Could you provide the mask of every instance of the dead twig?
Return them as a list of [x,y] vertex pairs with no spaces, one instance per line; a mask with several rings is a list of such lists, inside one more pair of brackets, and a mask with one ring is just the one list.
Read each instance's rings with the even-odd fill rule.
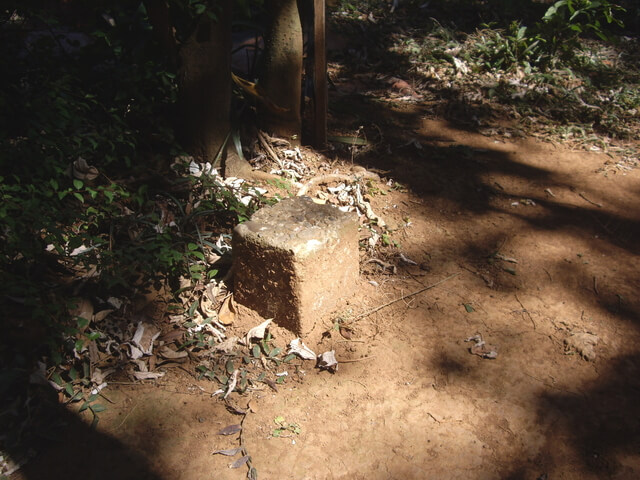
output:
[[392,274],[396,274],[396,266],[390,263],[389,263],[377,258],[371,258],[364,262],[365,265],[371,263],[375,263],[383,267],[383,270],[390,270]]
[[275,161],[279,166],[282,170],[284,167],[282,160],[278,156],[272,148],[267,139],[265,134],[258,130],[258,138],[260,143],[267,153],[271,159]]
[[340,360],[339,363],[353,363],[361,361],[370,359],[375,358],[375,355],[370,355],[372,356],[363,357],[355,359]]
[[537,328],[537,326],[530,313],[523,304],[520,300],[517,294],[515,294],[515,297],[518,302],[522,308],[522,312],[527,314],[533,326],[533,329],[536,330]]
[[433,284],[424,287],[418,290],[402,296],[374,308],[355,317],[352,321],[356,321],[369,316],[376,312],[393,304],[419,294],[440,285],[445,282],[459,275],[460,274],[456,273],[445,278]]
[[594,202],[585,196],[584,193],[580,192],[579,195],[580,197],[589,203],[593,205],[599,207],[597,208],[602,208],[603,206],[602,204],[595,202]]

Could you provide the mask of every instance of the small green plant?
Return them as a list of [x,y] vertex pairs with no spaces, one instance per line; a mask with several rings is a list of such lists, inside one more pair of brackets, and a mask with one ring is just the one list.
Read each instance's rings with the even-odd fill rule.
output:
[[506,31],[493,29],[489,26],[475,35],[477,40],[474,44],[474,57],[480,59],[480,64],[484,70],[512,69],[523,65],[527,67],[532,63],[536,63],[540,60],[536,55],[541,39],[529,37],[527,28],[514,20]]
[[274,423],[278,426],[271,433],[272,437],[290,437],[294,435],[298,435],[302,432],[300,426],[296,423],[287,423],[284,417],[280,416],[274,418]]
[[95,390],[91,391],[92,385],[89,376],[89,366],[87,362],[82,362],[82,374],[72,365],[68,370],[56,368],[51,375],[51,379],[61,390],[65,396],[67,403],[74,403],[83,402],[79,408],[78,412],[90,411],[92,415],[92,419],[91,428],[95,427],[99,420],[98,414],[106,410],[106,406],[101,403],[96,403],[100,396],[99,392]]

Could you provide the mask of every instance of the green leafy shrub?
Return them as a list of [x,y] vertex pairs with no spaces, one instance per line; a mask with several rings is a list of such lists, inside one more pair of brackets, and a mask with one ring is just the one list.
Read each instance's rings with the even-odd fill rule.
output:
[[623,26],[622,22],[615,17],[616,13],[624,11],[622,7],[607,0],[561,0],[554,3],[545,13],[541,21],[536,24],[536,40],[542,41],[545,51],[552,55],[556,54],[571,55],[575,50],[580,48],[579,38],[586,34],[593,34],[603,40],[608,41],[611,37],[609,31],[610,26]]

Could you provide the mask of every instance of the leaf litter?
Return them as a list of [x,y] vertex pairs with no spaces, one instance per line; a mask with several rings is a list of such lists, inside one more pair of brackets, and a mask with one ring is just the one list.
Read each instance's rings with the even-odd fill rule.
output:
[[474,342],[469,351],[473,354],[481,357],[487,359],[496,359],[498,355],[497,347],[485,343],[483,339],[481,334],[477,334],[466,339],[465,342]]

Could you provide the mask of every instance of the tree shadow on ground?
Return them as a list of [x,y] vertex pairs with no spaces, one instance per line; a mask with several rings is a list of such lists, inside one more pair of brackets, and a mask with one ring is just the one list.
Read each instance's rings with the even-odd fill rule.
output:
[[[426,199],[437,198],[458,209],[473,213],[502,212],[525,221],[536,229],[553,229],[561,227],[573,226],[591,235],[596,234],[634,254],[640,253],[640,244],[634,241],[640,234],[640,220],[635,219],[639,214],[630,210],[628,218],[598,208],[572,206],[553,201],[541,196],[531,198],[544,210],[543,214],[523,214],[513,210],[501,210],[494,205],[492,199],[517,199],[521,196],[516,192],[509,192],[497,183],[490,184],[486,179],[487,175],[501,174],[528,181],[551,186],[572,186],[552,172],[515,161],[509,154],[499,150],[481,149],[459,144],[437,132],[427,135],[417,132],[424,118],[424,114],[419,108],[398,112],[381,102],[372,102],[362,97],[354,97],[350,99],[341,98],[342,105],[351,104],[351,111],[357,111],[360,118],[376,119],[379,128],[383,130],[385,143],[395,143],[388,152],[373,150],[355,158],[361,165],[390,172],[395,179]],[[346,125],[353,125],[353,119],[347,116]],[[349,152],[342,154],[345,161],[349,160]],[[416,148],[414,140],[419,142],[420,148]]]
[[[457,144],[443,132],[424,133],[421,129],[426,109],[415,106],[404,107],[359,96],[348,97],[340,96],[341,110],[334,115],[335,127],[356,130],[362,125],[367,132],[382,131],[378,144],[358,156],[348,151],[337,154],[345,163],[354,161],[365,167],[389,172],[387,176],[405,185],[427,205],[452,222],[466,222],[475,215],[502,214],[524,227],[517,233],[560,231],[587,242],[595,253],[610,256],[610,281],[595,286],[593,272],[576,263],[560,259],[552,266],[562,275],[554,279],[583,304],[610,314],[603,317],[612,321],[629,323],[636,331],[640,331],[640,306],[635,298],[622,298],[617,288],[623,286],[628,290],[640,285],[640,273],[631,269],[616,271],[615,246],[633,255],[640,255],[640,207],[623,211],[614,204],[611,210],[593,205],[573,206],[542,195],[531,197],[538,207],[534,209],[509,209],[501,206],[523,197],[515,189],[505,188],[490,181],[492,175],[502,175],[530,184],[571,189],[571,179],[552,171],[518,162],[506,151],[495,149],[479,149],[471,145]],[[562,467],[563,457],[555,452],[559,444],[565,445],[573,460],[586,472],[603,477],[631,478],[619,459],[621,455],[637,455],[640,447],[640,402],[640,355],[631,354],[616,356],[597,365],[598,377],[578,393],[546,390],[534,398],[543,432],[548,438],[547,444],[540,452],[540,473]],[[479,371],[479,364],[464,356],[457,345],[455,351],[446,347],[432,357],[429,366],[471,388],[486,392],[486,382],[501,380],[487,377],[487,371]],[[458,251],[457,263],[473,265],[481,259],[484,263],[499,239],[513,233],[497,230],[481,238],[468,240],[466,247]],[[531,478],[532,464],[527,458],[504,465],[502,478],[517,479]],[[528,292],[514,283],[499,286],[502,292]],[[551,426],[543,420],[548,417],[558,419]],[[628,197],[639,192],[626,192]]]
[[[53,335],[38,319],[24,318],[18,304],[11,302],[4,305],[6,315],[0,321],[0,329],[3,333],[0,343],[0,449],[9,454],[10,460],[15,463],[23,464],[16,474],[16,479],[62,479],[77,480],[89,478],[99,480],[116,479],[161,480],[162,476],[154,472],[146,459],[115,438],[99,431],[91,425],[92,418],[89,410],[78,414],[79,403],[70,401],[69,396],[55,390],[42,376],[38,375],[37,362],[49,357],[48,344],[55,341]],[[157,456],[157,442],[139,442],[146,446],[149,457]],[[139,431],[146,432],[151,431],[142,425]],[[107,402],[101,397],[94,404]]]
[[540,412],[555,413],[558,420],[554,425],[556,434],[571,439],[573,447],[588,469],[605,477],[623,473],[623,466],[616,460],[615,455],[637,455],[640,448],[640,374],[640,354],[617,356],[609,361],[605,369],[599,371],[598,380],[584,390],[584,396],[578,396],[564,393],[544,394],[539,398]]
[[154,472],[144,457],[132,451],[117,439],[97,431],[58,401],[56,392],[47,387],[42,387],[33,392],[33,385],[30,397],[18,403],[12,402],[11,409],[5,410],[4,400],[1,408],[11,416],[24,408],[24,412],[20,419],[23,427],[18,434],[23,435],[18,444],[5,448],[14,461],[28,460],[20,469],[17,478],[28,480],[45,479],[58,479],[79,480],[89,478],[97,480],[117,479],[146,480],[161,480],[163,477]]

